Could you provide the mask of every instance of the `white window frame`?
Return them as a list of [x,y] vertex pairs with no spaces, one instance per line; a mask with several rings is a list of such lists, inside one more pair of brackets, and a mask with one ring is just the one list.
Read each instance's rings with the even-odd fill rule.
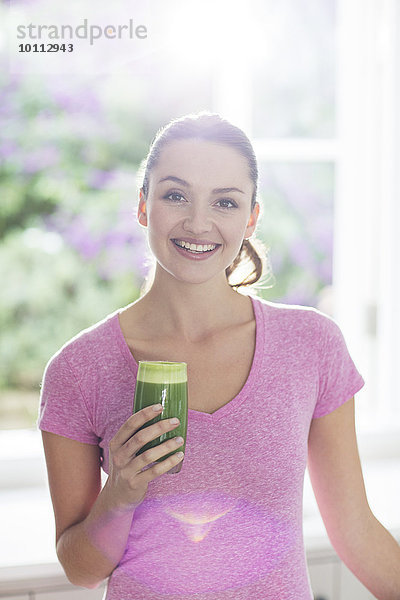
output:
[[216,70],[215,109],[250,134],[259,161],[329,162],[335,165],[333,282],[334,296],[334,317],[342,329],[350,352],[367,385],[357,394],[357,424],[360,448],[375,455],[379,452],[387,455],[400,451],[400,383],[396,376],[400,366],[400,276],[400,240],[400,168],[400,132],[399,111],[395,108],[400,106],[400,0],[336,0],[337,33],[336,47],[336,137],[331,139],[281,139],[257,138],[252,129],[252,89],[246,57],[237,57],[234,64],[218,64]]
[[365,392],[360,392],[360,399],[368,404],[359,425],[362,431],[374,433],[379,431],[394,435],[398,434],[400,413],[399,384],[396,378],[396,361],[399,365],[399,349],[400,321],[397,309],[400,299],[400,291],[396,268],[400,263],[400,243],[395,231],[400,229],[399,208],[396,204],[399,188],[398,176],[395,171],[395,162],[399,159],[398,116],[395,109],[396,99],[400,99],[398,73],[399,0],[339,0],[338,85],[338,136],[340,141],[335,208],[335,226],[338,242],[335,247],[334,260],[336,315],[352,343],[367,381]]

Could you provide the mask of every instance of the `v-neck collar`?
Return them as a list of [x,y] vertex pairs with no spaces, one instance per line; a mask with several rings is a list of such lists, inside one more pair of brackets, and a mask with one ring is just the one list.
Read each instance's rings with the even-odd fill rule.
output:
[[[241,390],[234,398],[214,412],[210,413],[188,409],[188,419],[201,420],[211,422],[215,422],[222,418],[227,416],[241,404],[248,396],[254,384],[261,366],[264,343],[264,330],[263,313],[260,300],[257,298],[249,295],[252,303],[256,327],[255,330],[255,346],[252,363],[249,374]],[[136,378],[138,369],[138,365],[131,352],[123,334],[119,321],[119,315],[120,311],[117,311],[110,320],[110,324],[116,333],[117,341],[124,357],[130,369]]]

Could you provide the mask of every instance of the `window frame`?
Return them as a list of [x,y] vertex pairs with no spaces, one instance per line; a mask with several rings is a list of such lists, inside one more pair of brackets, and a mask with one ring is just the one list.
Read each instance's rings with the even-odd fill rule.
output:
[[398,436],[400,432],[400,382],[396,380],[396,366],[400,361],[400,310],[400,278],[396,276],[396,266],[400,264],[400,222],[400,208],[396,200],[400,195],[400,176],[394,165],[400,164],[400,122],[396,107],[400,105],[400,0],[336,0],[336,80],[335,84],[336,136],[328,139],[312,138],[257,138],[252,130],[252,104],[250,75],[245,56],[235,62],[235,75],[231,76],[232,67],[219,62],[216,67],[215,109],[247,132],[252,141],[259,162],[299,161],[333,162],[335,171],[333,276],[334,306],[333,317],[342,329],[351,355],[367,384],[357,395],[357,427],[362,448],[369,454],[381,451],[383,439],[386,454],[398,453]]

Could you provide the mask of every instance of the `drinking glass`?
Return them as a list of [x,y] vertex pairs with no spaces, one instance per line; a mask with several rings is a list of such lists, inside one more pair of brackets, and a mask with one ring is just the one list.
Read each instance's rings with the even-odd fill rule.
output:
[[[187,371],[187,363],[181,362],[155,361],[139,361],[134,400],[133,412],[135,413],[148,406],[159,403],[163,406],[162,412],[142,426],[138,431],[153,424],[162,419],[177,417],[181,423],[171,431],[165,433],[144,445],[135,455],[139,455],[149,449],[157,446],[169,439],[181,435],[185,441],[183,445],[159,458],[155,462],[160,462],[177,452],[181,451],[185,452],[187,430],[188,412]],[[179,473],[182,467],[183,459],[176,465],[166,473]]]

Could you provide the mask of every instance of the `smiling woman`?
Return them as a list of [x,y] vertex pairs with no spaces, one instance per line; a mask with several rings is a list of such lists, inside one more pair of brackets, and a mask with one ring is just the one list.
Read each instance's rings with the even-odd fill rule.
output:
[[[353,398],[365,384],[348,351],[342,332],[335,321],[312,307],[280,304],[237,292],[249,279],[234,285],[228,282],[256,229],[260,206],[257,200],[257,166],[251,145],[245,133],[216,114],[198,114],[176,119],[158,132],[145,162],[137,215],[157,264],[150,289],[135,302],[115,312],[71,340],[47,363],[42,389],[39,425],[42,430],[56,523],[57,554],[71,582],[91,589],[110,576],[106,599],[157,600],[167,594],[187,600],[245,600],[252,598],[312,600],[305,556],[302,521],[303,479],[308,458],[319,508],[335,548],[352,571],[381,600],[393,600],[400,585],[400,551],[394,539],[374,517],[366,500],[354,429]],[[164,477],[183,460],[174,450],[185,441],[173,437],[176,424],[168,418],[154,420],[155,410],[161,418],[163,407],[149,406],[131,414],[139,363],[145,361],[186,362],[188,378],[188,435],[184,461],[172,477]],[[169,432],[164,443],[141,452],[145,444]],[[252,250],[254,282],[263,274]],[[101,490],[100,467],[109,475]]]
[[[150,174],[157,169],[164,148],[168,147],[167,158],[175,155],[179,165],[187,157],[193,160],[192,152],[194,145],[198,153],[203,141],[203,156],[198,155],[193,171],[203,164],[208,174],[210,167],[210,157],[217,151],[220,155],[220,163],[214,165],[214,171],[226,169],[226,165],[232,165],[230,174],[226,175],[227,179],[239,180],[238,174],[243,167],[249,172],[245,185],[231,186],[220,186],[207,190],[208,195],[207,203],[213,207],[214,213],[219,213],[225,222],[229,219],[232,225],[234,213],[242,214],[250,208],[255,224],[260,211],[260,205],[257,199],[258,177],[257,161],[252,147],[248,139],[241,130],[216,114],[204,112],[174,120],[158,131],[153,140],[146,158],[142,161],[138,174],[141,190],[138,218],[141,224],[145,225],[144,218],[149,201],[150,187]],[[253,235],[251,241],[245,236],[230,263],[226,266],[225,273],[231,287],[237,289],[242,286],[253,286],[263,277],[260,283],[264,288],[271,287],[264,284],[272,275],[268,259],[268,252],[261,241]],[[181,218],[183,213],[194,209],[196,192],[191,182],[169,173],[166,164],[164,170],[153,186],[160,190],[161,200],[175,206]],[[189,238],[180,236],[179,239],[190,244],[217,244],[215,249],[207,248],[210,256],[217,253],[221,245],[220,240],[211,239],[201,240],[193,235]],[[152,267],[141,290],[141,297],[149,290],[154,280],[157,261],[153,260]],[[196,248],[179,252],[187,257]],[[199,182],[199,192],[204,193],[204,182]],[[240,273],[242,278],[233,283],[235,273]],[[195,256],[197,260],[209,257]],[[175,166],[172,160],[171,169]]]

